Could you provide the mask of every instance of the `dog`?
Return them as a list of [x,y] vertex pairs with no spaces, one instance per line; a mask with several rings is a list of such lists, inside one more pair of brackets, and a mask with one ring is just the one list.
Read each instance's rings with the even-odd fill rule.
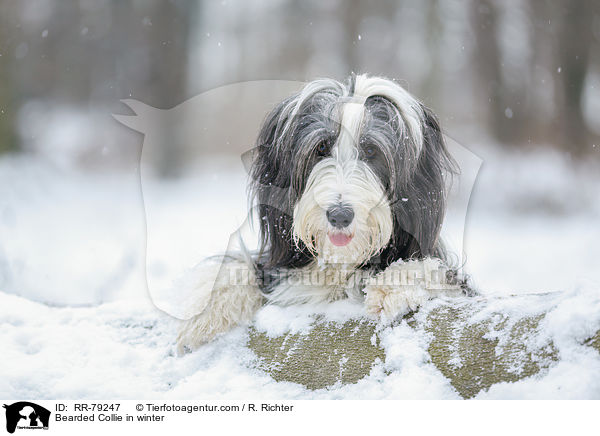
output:
[[[448,264],[440,233],[445,211],[449,181],[459,170],[447,148],[436,116],[395,81],[366,75],[352,75],[345,84],[331,79],[319,79],[306,84],[303,89],[278,104],[265,119],[259,133],[250,170],[250,193],[259,233],[259,248],[254,253],[246,250],[223,258],[217,278],[192,307],[193,316],[182,324],[177,340],[179,353],[195,349],[238,324],[248,322],[264,303],[284,305],[322,303],[349,297],[365,303],[365,314],[387,322],[416,309],[429,298],[442,294],[464,293],[467,285]],[[245,270],[246,281],[232,280]]]

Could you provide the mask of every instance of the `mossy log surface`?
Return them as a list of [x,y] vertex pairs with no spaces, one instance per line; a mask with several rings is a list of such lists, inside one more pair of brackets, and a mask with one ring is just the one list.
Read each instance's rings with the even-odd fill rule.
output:
[[593,337],[586,341],[586,345],[590,346],[593,348],[594,348],[600,352],[600,331],[598,331]]
[[325,321],[318,319],[311,330],[306,334],[297,333],[271,338],[251,327],[248,345],[260,359],[259,367],[269,373],[275,380],[295,382],[313,390],[327,387],[337,383],[348,384],[357,382],[369,374],[373,365],[378,361],[384,362],[385,353],[375,332],[376,323],[366,320],[354,320],[341,324]]
[[[447,379],[463,398],[471,398],[494,384],[502,382],[513,382],[532,376],[549,367],[559,359],[559,353],[550,341],[535,341],[540,325],[546,314],[516,318],[501,313],[492,313],[480,319],[474,316],[481,308],[481,300],[465,304],[463,299],[461,304],[443,304],[418,317],[411,313],[404,318],[412,328],[430,338],[428,349],[430,360]],[[368,375],[375,364],[385,364],[385,351],[381,344],[379,330],[375,322],[368,320],[350,320],[343,323],[335,323],[316,316],[309,332],[282,335],[273,338],[251,326],[249,330],[248,346],[258,357],[258,367],[272,376],[275,380],[294,382],[313,390],[330,387],[335,385],[355,383]],[[583,343],[582,346],[591,346],[600,352],[600,331]]]
[[[432,361],[463,398],[469,398],[499,382],[514,382],[538,373],[542,369],[548,368],[558,357],[558,353],[551,342],[542,347],[531,349],[526,346],[528,339],[535,335],[543,315],[520,319],[512,323],[504,318],[499,325],[493,325],[492,319],[470,324],[464,321],[473,313],[466,308],[458,309],[446,306],[435,310],[429,314],[425,328],[433,337],[428,349]],[[494,331],[504,333],[504,341],[500,345],[500,340],[489,336]]]

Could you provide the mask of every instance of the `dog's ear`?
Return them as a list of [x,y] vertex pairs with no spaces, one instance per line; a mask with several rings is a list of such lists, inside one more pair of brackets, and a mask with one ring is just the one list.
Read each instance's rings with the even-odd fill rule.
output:
[[422,125],[423,133],[423,142],[422,151],[427,150],[437,152],[441,154],[439,162],[444,166],[445,170],[453,174],[458,172],[458,167],[455,161],[447,149],[443,134],[437,116],[428,108],[422,105],[423,117]]
[[443,257],[443,248],[440,243],[439,237],[446,209],[446,201],[449,187],[448,183],[451,177],[458,172],[458,166],[448,150],[444,138],[438,119],[431,110],[423,106],[423,118],[422,122],[423,142],[412,182],[412,188],[418,193],[416,205],[412,210],[419,222],[415,236],[420,248],[421,256],[430,256]]
[[[422,143],[414,165],[408,165],[412,170],[409,178],[399,178],[394,189],[395,193],[391,206],[394,217],[394,231],[392,239],[381,255],[382,267],[386,267],[392,262],[399,259],[418,258],[429,256],[444,258],[444,251],[439,238],[445,212],[449,177],[458,172],[458,166],[447,149],[438,119],[433,112],[426,107],[422,107]],[[401,164],[400,171],[405,170],[408,166]]]
[[292,237],[292,227],[293,223],[292,214],[293,200],[291,196],[291,174],[289,168],[293,158],[293,141],[289,136],[293,133],[286,130],[297,96],[292,96],[277,105],[267,116],[261,127],[253,153],[250,171],[251,180],[250,185],[251,203],[254,204],[253,213],[256,214],[260,232],[259,266],[267,273],[269,269],[274,269],[282,266],[289,267],[302,266],[309,262],[308,251],[305,255],[301,248],[296,246]]
[[291,151],[289,145],[289,141],[286,141],[284,135],[289,135],[286,129],[293,105],[293,101],[297,96],[292,96],[277,105],[267,116],[261,126],[252,155],[252,164],[250,174],[255,188],[274,186],[285,189],[289,187],[290,183],[289,171],[283,171],[282,165],[285,165],[291,157]]
[[423,142],[421,154],[419,157],[419,163],[426,168],[428,163],[433,171],[432,178],[437,183],[444,183],[445,193],[449,189],[448,182],[451,182],[453,176],[457,175],[461,172],[458,164],[449,151],[437,117],[429,108],[423,106]]

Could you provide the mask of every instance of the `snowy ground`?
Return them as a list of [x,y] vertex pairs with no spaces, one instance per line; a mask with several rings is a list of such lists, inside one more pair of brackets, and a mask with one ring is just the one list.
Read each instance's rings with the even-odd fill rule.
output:
[[[0,398],[241,398],[249,394],[286,398],[457,398],[457,394],[438,370],[427,361],[424,338],[404,324],[387,332],[389,343],[404,345],[388,349],[389,367],[377,366],[369,377],[356,385],[314,392],[290,383],[277,383],[252,367],[253,354],[246,350],[244,329],[235,330],[197,352],[180,358],[173,353],[177,320],[157,309],[147,291],[144,258],[146,246],[145,220],[138,173],[90,174],[53,166],[38,158],[4,158],[0,162],[0,347],[5,351],[0,364]],[[584,355],[571,352],[570,343],[598,327],[590,319],[600,319],[598,270],[600,255],[600,180],[592,167],[573,169],[559,154],[502,155],[490,148],[483,156],[484,164],[471,201],[466,234],[467,269],[483,294],[498,295],[563,291],[565,296],[558,304],[547,334],[561,343],[568,358],[543,377],[493,388],[481,398],[600,398],[600,357],[592,350]],[[225,250],[230,236],[246,218],[244,169],[235,160],[208,162],[186,181],[147,186],[163,203],[148,225],[157,255],[148,259],[148,279],[167,283],[171,275],[190,261]],[[295,313],[281,313],[279,318],[299,315]]]

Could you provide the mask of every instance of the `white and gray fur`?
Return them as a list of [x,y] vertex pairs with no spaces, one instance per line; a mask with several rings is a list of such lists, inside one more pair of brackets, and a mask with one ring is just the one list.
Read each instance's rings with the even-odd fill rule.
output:
[[[280,271],[304,267],[316,261],[350,265],[355,268],[382,270],[398,259],[444,258],[439,236],[446,206],[446,177],[456,171],[456,166],[444,143],[438,121],[432,113],[395,82],[382,78],[359,75],[350,77],[348,85],[329,79],[316,80],[307,85],[302,91],[279,104],[268,116],[260,132],[257,143],[257,153],[252,170],[251,190],[259,217],[261,245],[258,263],[259,276],[264,278],[264,291],[268,294],[277,280],[268,277],[286,275]],[[328,207],[340,201],[351,205],[355,211],[353,226],[354,238],[347,247],[332,247],[325,236],[330,227],[325,216]],[[328,151],[320,152],[325,143]]]
[[[330,79],[321,79],[308,83],[301,91],[278,104],[266,118],[259,132],[252,165],[250,191],[260,232],[260,248],[253,258],[252,269],[258,284],[252,306],[257,307],[257,297],[262,294],[270,303],[287,304],[329,301],[350,296],[360,298],[364,290],[364,283],[352,279],[358,271],[376,275],[393,266],[432,258],[443,264],[445,258],[440,233],[446,207],[447,178],[458,170],[445,145],[439,124],[434,114],[395,82],[384,78],[353,74],[346,84]],[[354,217],[350,225],[338,231],[354,235],[349,244],[341,247],[333,245],[326,235],[333,229],[326,216],[328,209],[342,204],[353,209]],[[288,279],[309,270],[337,270],[337,281],[327,286],[291,285]],[[235,313],[243,308],[233,308],[231,312],[212,316],[232,318],[232,324],[250,318],[249,311],[244,309],[244,316],[237,320]],[[182,331],[184,336],[197,327],[192,319]],[[204,319],[203,332],[211,329],[205,324],[216,321]],[[386,311],[382,296],[376,304]],[[230,292],[249,292],[239,288]]]

